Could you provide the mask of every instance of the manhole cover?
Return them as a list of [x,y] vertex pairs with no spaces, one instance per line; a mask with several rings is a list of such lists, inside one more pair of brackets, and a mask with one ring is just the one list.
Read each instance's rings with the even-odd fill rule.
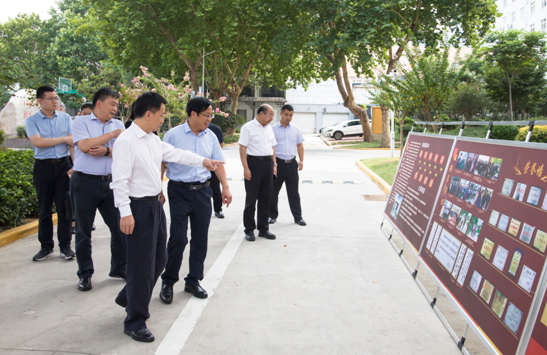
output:
[[388,195],[363,195],[366,201],[387,201],[388,197]]

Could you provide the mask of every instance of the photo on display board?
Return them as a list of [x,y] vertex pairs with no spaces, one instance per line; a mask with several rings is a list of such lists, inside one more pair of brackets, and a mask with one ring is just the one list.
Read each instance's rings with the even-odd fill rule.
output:
[[520,286],[524,289],[529,293],[530,293],[535,279],[536,273],[536,272],[525,265],[523,265],[523,267],[518,283],[519,287]]
[[460,185],[459,185],[457,193],[457,197],[463,200],[465,196],[470,185],[470,183],[468,180],[462,179],[461,180]]
[[528,225],[527,223],[523,223],[523,226],[519,239],[527,244],[529,244],[532,238],[533,233],[536,227]]
[[513,195],[513,199],[520,200],[518,201],[523,201],[524,199],[525,194],[527,185],[522,183],[517,183],[514,194]]
[[502,245],[498,245],[492,264],[501,271],[503,272],[507,260],[509,255],[509,251],[501,246]]
[[495,226],[497,225],[500,214],[501,213],[495,210],[492,210],[489,220],[488,224]]
[[473,173],[482,177],[484,177],[486,173],[490,158],[489,156],[481,155],[479,155],[477,161],[476,165],[475,165]]
[[543,200],[543,202],[541,206],[541,209],[546,210],[547,210],[547,194],[546,194]]
[[505,315],[504,322],[511,331],[515,334],[517,334],[523,315],[523,312],[518,309],[513,303],[509,302],[509,305],[507,311]]
[[504,310],[507,302],[507,298],[503,295],[501,293],[498,289],[496,291],[492,304],[491,310],[501,319]]
[[466,161],[468,154],[467,152],[460,152],[459,156],[458,157],[456,165],[456,169],[463,170],[465,166]]
[[485,304],[489,304],[494,290],[494,285],[487,280],[485,279],[480,293],[480,297],[487,303]]
[[504,232],[506,232],[508,226],[510,221],[510,217],[503,214],[500,215],[502,216],[500,216],[497,228]]
[[543,253],[545,253],[547,242],[547,234],[543,231],[538,229],[533,243],[533,247]]
[[476,206],[485,211],[487,211],[492,197],[493,191],[493,190],[486,187],[482,187],[479,196],[477,200]]
[[478,293],[478,292],[482,278],[482,275],[475,270],[474,271],[472,277],[470,281],[469,287],[476,293]]
[[468,212],[464,210],[462,210],[460,214],[460,216],[457,223],[457,229],[461,232],[465,234],[466,232],[472,216],[471,213]]
[[475,216],[472,216],[469,223],[466,235],[475,242],[477,242],[483,223],[483,220]]
[[451,195],[456,196],[456,193],[461,180],[459,177],[455,176],[452,177],[447,193]]
[[476,165],[476,162],[478,158],[478,154],[470,153],[469,153],[466,161],[466,165],[465,166],[464,171],[471,173],[473,173],[473,171]]
[[490,260],[491,255],[495,245],[494,242],[487,238],[485,238],[483,242],[483,244],[481,248],[480,254],[486,258],[488,260]]
[[513,276],[516,276],[517,271],[520,264],[521,259],[522,261],[523,252],[520,248],[515,248],[510,263],[508,273]]
[[511,194],[514,184],[514,180],[506,178],[502,187],[501,194],[510,197],[511,195]]
[[460,214],[461,210],[462,209],[454,204],[449,214],[448,220],[447,220],[449,224],[453,225],[451,226],[456,226],[457,220]]
[[493,157],[490,160],[486,170],[485,178],[492,180],[497,181],[498,176],[501,169],[502,161],[502,159]]
[[478,197],[480,192],[481,186],[473,182],[471,182],[463,198],[465,201],[473,205],[474,205]]
[[390,214],[393,218],[395,220],[396,220],[402,204],[403,200],[403,196],[399,195],[401,194],[396,193],[392,208]]
[[531,186],[526,202],[529,204],[537,207],[539,203],[540,198],[543,189],[539,187],[535,186]]
[[512,218],[508,229],[507,233],[516,238],[518,236],[519,228],[520,230],[521,221],[518,220],[514,218]]
[[441,210],[440,217],[446,221],[447,221],[452,207],[452,203],[449,201],[445,199],[442,206]]

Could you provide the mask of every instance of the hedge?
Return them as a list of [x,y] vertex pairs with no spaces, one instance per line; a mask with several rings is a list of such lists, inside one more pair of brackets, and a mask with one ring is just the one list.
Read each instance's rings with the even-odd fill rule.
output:
[[516,137],[519,133],[519,127],[515,126],[505,126],[493,125],[490,137],[491,139],[510,140],[515,140]]
[[[547,143],[547,126],[534,126],[530,139],[530,142],[534,142]],[[519,129],[519,132],[515,139],[518,141],[525,141],[526,138],[529,130],[529,126],[526,126]]]
[[38,202],[35,189],[33,182],[33,171],[34,159],[32,150],[16,151],[5,149],[0,150],[0,229],[4,229],[17,226],[21,224],[23,218],[38,216]]

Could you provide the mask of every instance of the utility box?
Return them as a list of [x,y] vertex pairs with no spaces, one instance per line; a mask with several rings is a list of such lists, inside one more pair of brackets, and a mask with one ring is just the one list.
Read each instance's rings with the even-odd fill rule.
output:
[[372,107],[372,132],[375,140],[381,139],[382,133],[382,112],[380,107]]

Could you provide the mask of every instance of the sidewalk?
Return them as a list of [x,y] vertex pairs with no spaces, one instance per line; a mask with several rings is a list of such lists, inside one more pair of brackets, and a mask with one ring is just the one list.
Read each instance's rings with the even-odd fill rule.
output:
[[[55,256],[42,262],[32,262],[31,257],[40,249],[35,234],[0,249],[0,310],[2,317],[0,328],[0,354],[104,354],[115,355],[152,354],[168,345],[182,347],[185,354],[461,354],[458,349],[380,230],[380,225],[385,202],[365,202],[363,194],[384,194],[354,163],[358,159],[389,155],[389,151],[338,151],[326,146],[318,136],[306,136],[305,164],[300,176],[301,180],[339,180],[361,182],[357,184],[300,184],[305,228],[294,224],[290,214],[285,189],[281,192],[279,201],[280,217],[270,230],[278,236],[274,241],[258,238],[255,243],[245,242],[241,227],[245,193],[243,181],[231,181],[230,186],[235,201],[225,211],[226,219],[212,218],[209,239],[209,248],[203,285],[213,295],[206,301],[196,299],[183,292],[183,283],[176,284],[173,305],[163,305],[158,297],[161,280],[157,284],[150,306],[151,317],[146,324],[156,337],[154,344],[137,343],[122,333],[125,311],[113,302],[124,282],[108,278],[110,254],[108,230],[98,213],[93,240],[95,271],[92,290],[84,293],[77,290],[77,263],[59,258],[57,246]],[[237,146],[224,149],[229,177],[242,177]],[[198,321],[164,339],[183,310]],[[186,251],[181,272],[182,279],[188,271]],[[205,286],[216,284],[214,274],[220,282],[215,290]],[[226,258],[232,248],[234,259]]]

